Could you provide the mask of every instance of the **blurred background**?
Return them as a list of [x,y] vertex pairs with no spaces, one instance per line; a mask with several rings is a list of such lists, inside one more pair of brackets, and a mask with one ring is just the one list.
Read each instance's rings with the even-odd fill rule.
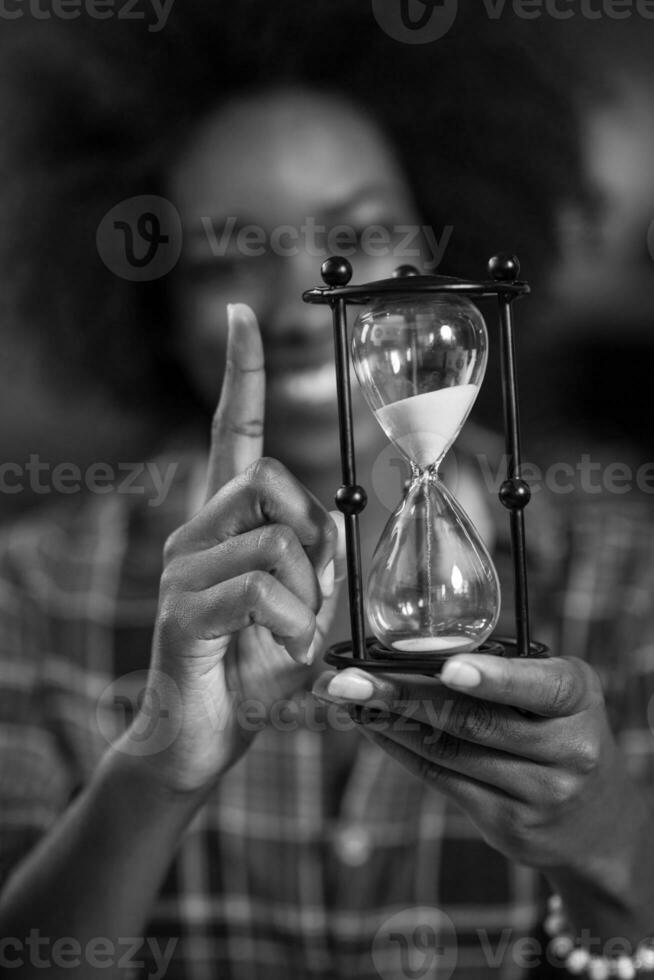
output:
[[[450,229],[438,272],[479,277],[493,252],[517,252],[534,295],[520,307],[518,349],[527,459],[578,459],[583,452],[639,464],[651,456],[650,407],[654,296],[654,72],[650,55],[654,24],[633,7],[619,20],[608,5],[562,4],[574,16],[557,18],[545,9],[529,20],[508,2],[495,17],[483,3],[459,12],[447,33],[428,43],[415,43],[388,35],[370,0],[332,4],[328,29],[300,4],[272,5],[265,18],[246,0],[234,9],[215,0],[176,0],[163,15],[143,3],[142,20],[97,19],[80,6],[77,18],[37,17],[32,7],[17,5],[0,30],[0,335],[1,339],[0,520],[10,520],[50,496],[24,477],[26,464],[115,464],[148,459],[170,432],[209,415],[208,405],[199,402],[169,344],[166,307],[170,275],[130,282],[108,267],[97,247],[98,228],[114,206],[137,195],[161,193],[161,162],[172,158],[181,134],[220,98],[226,59],[232,76],[253,87],[301,74],[364,105],[391,134],[412,185],[421,221],[440,235]],[[493,356],[474,420],[497,431],[501,425],[497,357]],[[307,274],[306,289],[319,281],[319,258],[312,278]]]

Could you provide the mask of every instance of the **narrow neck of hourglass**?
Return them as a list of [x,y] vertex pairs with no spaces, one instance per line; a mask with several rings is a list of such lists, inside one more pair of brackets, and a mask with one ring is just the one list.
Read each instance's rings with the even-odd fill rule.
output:
[[443,462],[444,455],[433,463],[421,469],[417,464],[410,460],[411,473],[410,480],[410,485],[420,482],[442,482],[442,478],[440,474],[440,468]]

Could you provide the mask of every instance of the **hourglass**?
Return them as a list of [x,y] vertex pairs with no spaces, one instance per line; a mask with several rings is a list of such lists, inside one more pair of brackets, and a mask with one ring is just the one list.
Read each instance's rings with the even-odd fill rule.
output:
[[[490,281],[472,282],[441,276],[422,276],[411,266],[400,267],[392,279],[351,286],[352,269],[348,261],[334,256],[322,265],[323,288],[306,291],[304,301],[329,304],[333,312],[343,484],[335,498],[345,518],[352,639],[329,649],[325,660],[340,668],[364,661],[366,670],[436,673],[450,655],[473,650],[505,656],[542,656],[547,648],[530,640],[525,555],[524,510],[531,493],[520,475],[520,447],[512,313],[512,300],[529,292],[528,284],[518,281],[519,263],[513,256],[499,255],[489,261]],[[488,333],[482,313],[473,300],[492,297],[499,300],[502,378],[508,466],[507,478],[500,490],[500,499],[510,514],[515,593],[516,639],[499,639],[492,634],[500,612],[500,584],[491,557],[474,525],[441,479],[440,467],[474,404],[487,367]],[[408,461],[412,474],[403,495],[380,537],[364,589],[361,564],[358,519],[366,504],[365,490],[357,484],[350,383],[351,363],[366,401],[386,435]],[[363,306],[349,335],[347,320],[347,303]],[[365,637],[366,617],[374,636]]]

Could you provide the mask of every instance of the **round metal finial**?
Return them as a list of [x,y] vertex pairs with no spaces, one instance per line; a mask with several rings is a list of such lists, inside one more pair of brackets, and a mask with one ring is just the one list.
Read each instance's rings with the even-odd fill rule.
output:
[[405,264],[396,268],[393,273],[393,278],[401,278],[415,276],[419,276],[420,274],[419,270],[414,265]]
[[500,253],[489,260],[488,271],[492,279],[499,282],[512,282],[516,280],[520,273],[520,262],[516,256],[505,253]]
[[364,509],[367,503],[367,495],[365,489],[358,485],[354,485],[350,486],[344,485],[336,492],[335,501],[338,508],[344,515],[349,516],[356,514],[360,514]]
[[499,498],[502,504],[506,509],[516,511],[522,510],[529,504],[531,497],[531,490],[528,484],[523,480],[519,478],[510,480],[506,480],[502,485],[499,492]]
[[330,287],[342,287],[347,285],[351,280],[353,273],[352,267],[350,263],[346,258],[339,256],[332,256],[325,260],[321,267],[321,275],[325,284]]

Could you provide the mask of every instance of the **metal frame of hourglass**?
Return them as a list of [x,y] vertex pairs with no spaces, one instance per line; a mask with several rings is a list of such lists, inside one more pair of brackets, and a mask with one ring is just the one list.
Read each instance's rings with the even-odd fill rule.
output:
[[401,300],[436,295],[456,295],[476,299],[497,298],[499,309],[501,375],[508,476],[498,491],[500,500],[509,513],[515,601],[515,638],[491,636],[474,651],[509,657],[539,657],[547,655],[547,647],[530,639],[524,513],[532,492],[521,476],[520,431],[512,303],[530,292],[529,284],[519,280],[520,264],[516,257],[503,253],[492,257],[488,264],[488,280],[470,281],[435,275],[422,275],[413,266],[401,266],[390,279],[357,285],[351,284],[352,267],[346,259],[336,256],[327,259],[320,268],[324,286],[306,291],[303,295],[304,302],[330,306],[333,316],[339,431],[343,484],[335,495],[336,505],[345,518],[347,572],[351,630],[351,639],[332,646],[325,656],[326,662],[339,669],[360,664],[370,671],[437,674],[452,652],[414,655],[385,647],[365,633],[364,595],[359,532],[359,517],[367,503],[366,491],[357,483],[350,378],[350,349],[347,318],[347,304],[362,306],[384,298]]

